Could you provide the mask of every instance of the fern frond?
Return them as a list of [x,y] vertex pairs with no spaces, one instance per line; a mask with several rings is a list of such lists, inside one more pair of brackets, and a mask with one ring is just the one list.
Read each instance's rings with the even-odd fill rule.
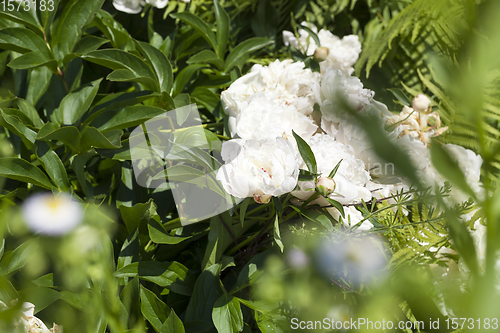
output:
[[360,72],[362,68],[366,65],[367,78],[371,68],[377,63],[381,64],[385,60],[389,50],[395,48],[394,42],[398,36],[402,40],[407,40],[414,45],[421,44],[425,44],[435,50],[446,54],[450,54],[459,48],[461,43],[459,38],[465,24],[464,15],[464,9],[460,1],[454,0],[445,0],[441,1],[427,0],[417,0],[405,8],[395,17],[390,22],[377,37],[375,40],[365,42],[364,51],[356,65],[357,72]]

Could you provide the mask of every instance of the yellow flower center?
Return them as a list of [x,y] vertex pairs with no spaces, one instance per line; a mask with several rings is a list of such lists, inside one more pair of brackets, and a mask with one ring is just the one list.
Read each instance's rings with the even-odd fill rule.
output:
[[51,211],[57,211],[58,209],[62,204],[61,200],[57,199],[59,198],[54,197],[54,198],[49,199],[47,204]]

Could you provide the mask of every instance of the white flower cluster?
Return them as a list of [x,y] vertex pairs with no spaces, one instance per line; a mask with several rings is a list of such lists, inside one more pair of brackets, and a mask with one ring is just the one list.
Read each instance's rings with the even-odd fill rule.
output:
[[[46,325],[38,318],[34,316],[34,312],[35,308],[34,304],[28,302],[22,303],[22,313],[20,317],[19,323],[15,323],[17,327],[20,323],[24,329],[23,331],[27,333],[63,333],[63,327],[54,323],[52,328],[48,329]],[[8,308],[6,304],[0,301],[0,312]]]
[[352,74],[354,65],[358,59],[361,49],[361,45],[358,36],[354,35],[350,35],[346,36],[341,39],[333,34],[329,31],[322,29],[319,32],[315,25],[302,22],[302,26],[307,26],[317,35],[321,45],[317,45],[313,38],[303,29],[298,29],[299,39],[291,31],[283,31],[283,41],[286,46],[291,45],[306,55],[311,56],[315,54],[316,50],[320,47],[327,47],[328,53],[325,60],[320,63],[322,72],[329,68],[337,69],[348,75]]
[[[148,4],[154,7],[161,9],[166,7],[169,0],[113,0],[113,6],[118,10],[130,14],[137,14],[141,12],[143,7]],[[180,0],[185,3],[189,3],[191,0]]]
[[[430,111],[430,100],[422,94],[414,99],[412,108],[405,107],[402,113],[396,115],[388,111],[387,107],[374,99],[374,92],[364,88],[359,78],[352,76],[353,68],[361,49],[357,36],[347,36],[341,39],[322,29],[317,33],[322,47],[328,47],[328,56],[320,62],[321,72],[313,72],[302,63],[289,60],[276,60],[268,66],[255,65],[248,74],[235,81],[221,96],[224,110],[229,116],[229,128],[233,139],[223,144],[222,157],[225,163],[218,172],[217,177],[227,192],[236,197],[253,197],[258,203],[268,203],[271,197],[290,193],[296,198],[291,202],[300,203],[309,199],[316,191],[322,194],[310,203],[332,207],[326,198],[333,199],[344,205],[345,217],[344,222],[364,230],[373,227],[353,205],[376,198],[386,198],[411,186],[403,179],[393,176],[393,184],[380,184],[373,181],[372,177],[388,174],[387,170],[377,166],[379,159],[374,153],[367,135],[348,108],[360,113],[369,114],[379,120],[372,124],[381,128],[390,128],[387,133],[390,139],[408,152],[425,185],[444,185],[444,180],[431,164],[428,144],[431,137],[441,135],[447,129],[442,127],[438,114]],[[446,144],[445,148],[457,162],[474,192],[480,193],[479,177],[482,158],[471,151],[456,145]],[[307,142],[315,156],[319,176],[316,181],[298,181],[299,169],[308,170],[301,156],[293,132]],[[299,39],[289,32],[284,32],[285,44],[294,46],[307,55],[313,55],[318,46],[304,30],[299,30]],[[467,197],[456,189],[452,194],[457,201],[464,201]],[[336,208],[327,209],[337,219],[343,220]],[[340,165],[333,178],[328,177],[339,161]],[[313,25],[310,30],[318,31]]]

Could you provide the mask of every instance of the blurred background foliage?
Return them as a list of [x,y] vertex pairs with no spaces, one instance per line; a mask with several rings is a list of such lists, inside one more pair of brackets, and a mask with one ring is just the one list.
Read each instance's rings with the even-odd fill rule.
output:
[[[57,10],[50,14],[20,15],[0,11],[0,157],[1,192],[0,228],[0,299],[6,303],[16,299],[34,303],[37,315],[45,321],[64,325],[67,332],[290,332],[290,318],[369,318],[373,320],[424,320],[440,320],[440,331],[454,331],[445,327],[446,314],[452,318],[500,318],[495,289],[498,274],[495,267],[498,238],[498,167],[500,103],[498,50],[500,46],[498,1],[448,0],[279,0],[171,1],[163,11],[147,5],[141,14],[133,15],[117,12],[110,1],[96,0],[55,1]],[[451,210],[436,211],[430,203],[440,202],[450,189],[442,188],[436,196],[426,193],[412,199],[402,193],[395,205],[381,200],[359,208],[376,227],[375,234],[391,252],[387,255],[389,276],[369,285],[326,277],[313,253],[319,237],[341,228],[320,209],[292,209],[285,197],[261,206],[246,200],[233,213],[182,228],[169,191],[155,191],[138,186],[132,174],[128,140],[130,129],[167,110],[197,102],[205,125],[221,140],[228,140],[227,123],[220,104],[220,92],[257,63],[264,64],[292,56],[281,40],[282,30],[292,30],[303,20],[341,36],[356,33],[364,45],[355,73],[391,111],[399,111],[407,98],[421,92],[430,96],[448,130],[442,141],[470,148],[482,155],[486,197]],[[46,190],[68,192],[87,206],[83,230],[59,239],[34,236],[22,225],[20,208],[26,197]],[[465,225],[457,217],[479,207],[480,211],[466,225],[488,218],[488,245],[484,275],[476,271],[475,247]],[[19,305],[1,313],[0,330],[6,333]],[[440,257],[429,249],[435,246],[451,249]],[[473,280],[460,272],[465,260]],[[447,277],[438,274],[440,269],[449,269]]]

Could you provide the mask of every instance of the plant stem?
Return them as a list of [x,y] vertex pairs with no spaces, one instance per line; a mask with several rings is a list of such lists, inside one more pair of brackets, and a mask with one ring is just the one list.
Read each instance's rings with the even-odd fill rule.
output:
[[211,123],[205,124],[204,123],[203,128],[219,128],[224,126],[223,122],[219,122],[215,123]]
[[177,228],[181,227],[182,225],[180,221],[180,218],[176,218],[169,221],[164,224],[163,225],[167,231]]

